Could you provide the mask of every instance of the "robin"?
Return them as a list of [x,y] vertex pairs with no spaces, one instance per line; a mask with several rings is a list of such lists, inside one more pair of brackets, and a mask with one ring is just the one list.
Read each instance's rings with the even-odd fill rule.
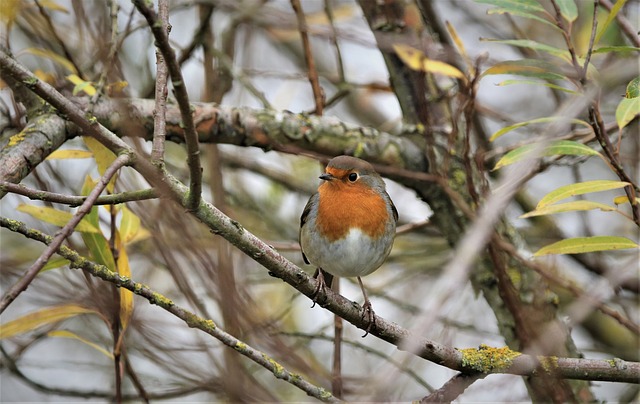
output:
[[372,273],[382,265],[392,249],[398,215],[396,208],[386,191],[384,181],[369,163],[359,158],[342,155],[330,160],[324,173],[319,178],[323,181],[318,188],[318,192],[311,196],[302,213],[299,238],[305,263],[315,265],[318,284],[316,296],[321,288],[324,292],[327,285],[331,287],[333,276],[348,277],[356,277],[364,296],[363,310],[368,316],[369,323],[366,332],[375,324],[375,315],[360,277]]

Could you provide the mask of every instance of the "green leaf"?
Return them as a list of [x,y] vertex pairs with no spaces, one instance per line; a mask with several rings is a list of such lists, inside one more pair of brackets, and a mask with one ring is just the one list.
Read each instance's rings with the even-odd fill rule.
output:
[[578,16],[578,10],[574,0],[556,0],[556,4],[557,4],[561,14],[568,22],[572,22],[576,20]]
[[539,78],[545,80],[566,80],[566,76],[558,70],[558,67],[550,63],[540,60],[525,59],[519,60],[506,61],[498,63],[489,68],[482,73],[482,76],[493,75],[505,75],[505,74]]
[[51,257],[43,267],[40,272],[42,272],[50,270],[59,268],[70,264],[70,261],[64,258],[60,257]]
[[542,198],[536,206],[536,211],[548,205],[550,205],[556,202],[573,196],[622,188],[630,184],[628,182],[605,180],[595,180],[593,181],[589,181],[576,183],[560,187],[549,193]]
[[504,155],[496,164],[493,170],[496,170],[500,168],[523,160],[546,156],[567,155],[582,155],[587,156],[592,155],[596,155],[600,156],[600,153],[587,146],[577,142],[571,141],[553,141],[539,153],[533,153],[538,149],[538,145],[534,144],[522,146],[515,149]]
[[548,87],[557,90],[577,95],[581,93],[549,82],[544,81],[530,80],[526,80],[512,79],[510,80],[505,80],[497,84],[498,86],[502,86],[522,84],[535,85]]
[[568,51],[563,49],[558,48],[531,40],[508,40],[486,39],[482,38],[481,41],[501,43],[518,47],[522,47],[532,49],[538,51],[545,52],[554,56],[560,57],[568,61],[570,60],[570,55]]
[[627,88],[626,86],[625,98],[632,99],[640,96],[640,77],[636,77],[628,83]]
[[34,330],[41,326],[61,321],[70,317],[87,313],[92,313],[95,311],[76,305],[70,304],[43,309],[30,313],[19,318],[4,324],[0,328],[0,339],[8,338],[20,334]]
[[628,53],[640,51],[640,48],[631,46],[624,46],[620,45],[622,46],[604,46],[593,50],[592,53],[595,54],[603,53],[616,52]]
[[[98,233],[82,233],[82,237],[94,260],[98,263],[105,266],[115,272],[116,270],[116,264],[108,242],[101,231]],[[94,206],[91,210],[84,218],[99,229],[99,208]],[[95,186],[95,182],[87,175],[82,190],[82,195],[88,195]]]
[[487,14],[501,14],[508,13],[512,15],[535,20],[551,26],[557,28],[555,24],[548,20],[538,15],[538,13],[542,13],[546,14],[545,10],[540,3],[534,0],[476,0],[477,3],[493,5],[497,7],[488,10]]
[[630,123],[640,112],[640,97],[636,97],[634,98],[625,98],[621,100],[616,109],[615,115],[617,124],[620,129],[622,129]]
[[584,120],[576,119],[569,119],[565,117],[561,116],[554,116],[548,117],[538,118],[531,120],[518,123],[502,128],[494,133],[489,140],[493,141],[499,137],[515,129],[529,125],[533,124],[555,122],[563,122],[581,125],[586,127],[591,128],[590,124]]
[[626,2],[626,0],[617,0],[606,19],[605,23],[598,27],[594,43],[594,45],[598,44],[603,34],[604,34],[608,27],[615,18],[618,13],[622,8]]
[[585,211],[599,209],[603,211],[616,211],[616,208],[605,204],[589,201],[575,201],[571,202],[543,206],[520,216],[521,219],[532,217],[554,214],[575,211]]
[[[69,212],[58,210],[50,207],[21,204],[15,209],[21,212],[26,213],[39,220],[61,227],[63,227],[72,219],[73,215]],[[100,232],[99,228],[90,223],[85,216],[78,224],[75,228],[75,230],[85,233],[98,233]]]
[[566,239],[546,246],[537,251],[533,256],[539,256],[551,254],[575,254],[599,251],[604,251],[635,248],[639,248],[638,244],[624,237],[610,236],[596,236],[592,237],[586,237]]

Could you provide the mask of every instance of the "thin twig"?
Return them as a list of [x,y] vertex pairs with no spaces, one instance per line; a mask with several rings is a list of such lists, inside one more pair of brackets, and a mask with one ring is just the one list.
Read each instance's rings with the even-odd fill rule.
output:
[[156,41],[156,45],[161,52],[167,65],[168,70],[173,86],[174,92],[181,114],[185,140],[187,151],[187,163],[190,174],[190,179],[189,192],[187,204],[187,209],[192,210],[196,209],[201,198],[202,188],[202,169],[200,161],[200,155],[198,138],[189,102],[189,98],[183,76],[174,51],[169,42],[168,33],[164,28],[153,9],[148,7],[147,2],[143,0],[133,0],[134,5],[145,18],[153,34]]
[[433,403],[450,403],[463,393],[465,389],[479,379],[483,379],[487,375],[480,373],[471,375],[461,374],[459,373],[449,380],[441,387],[419,401],[420,404]]
[[[28,197],[29,199],[64,204],[73,207],[80,206],[87,200],[88,196],[77,196],[65,195],[47,191],[32,189],[20,184],[16,184],[6,181],[0,180],[0,191],[4,192],[8,192]],[[144,190],[124,192],[115,194],[106,195],[102,195],[97,198],[94,205],[114,205],[129,202],[153,199],[159,198],[154,188],[144,189]]]
[[[166,102],[168,94],[167,83],[168,74],[166,62],[162,53],[157,47],[156,50],[156,64],[157,68],[156,73],[155,99],[154,120],[154,128],[151,157],[152,161],[158,164],[163,164],[166,134]],[[159,0],[158,7],[158,17],[161,23],[162,29],[168,38],[168,0]]]
[[309,40],[308,32],[308,28],[300,0],[291,0],[291,3],[297,18],[299,31],[301,36],[304,52],[306,64],[307,64],[309,81],[311,85],[315,102],[315,114],[321,116],[323,113],[325,96],[322,88],[319,83],[318,73],[316,68],[314,59]]
[[5,293],[0,302],[0,314],[17,298],[17,296],[26,289],[50,258],[62,244],[66,238],[70,236],[75,228],[85,215],[89,213],[95,201],[102,192],[109,182],[111,178],[116,172],[130,161],[130,155],[124,154],[118,157],[107,169],[87,198],[69,222],[60,230],[59,230],[49,246],[32,265],[19,280]]
[[590,123],[595,133],[596,137],[615,173],[621,180],[633,184],[624,188],[626,194],[629,200],[633,216],[633,219],[637,226],[640,226],[640,205],[636,203],[636,192],[639,186],[633,182],[620,163],[615,155],[613,146],[608,136],[605,131],[605,127],[600,112],[598,103],[594,102],[589,108]]

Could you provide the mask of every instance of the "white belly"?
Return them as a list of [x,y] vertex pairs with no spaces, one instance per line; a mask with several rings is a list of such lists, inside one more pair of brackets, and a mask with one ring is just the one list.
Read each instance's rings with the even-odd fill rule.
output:
[[358,229],[352,229],[345,237],[332,243],[328,246],[324,243],[314,243],[309,236],[303,243],[305,246],[305,254],[311,263],[334,275],[345,277],[365,276],[371,273],[380,267],[386,258],[392,246],[392,238],[387,242],[379,241],[375,241]]

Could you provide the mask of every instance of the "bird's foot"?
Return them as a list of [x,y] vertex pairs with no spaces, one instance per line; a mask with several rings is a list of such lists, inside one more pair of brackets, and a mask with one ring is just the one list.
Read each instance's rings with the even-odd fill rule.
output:
[[361,337],[363,338],[367,336],[371,330],[371,329],[376,327],[375,317],[375,313],[372,307],[371,303],[367,298],[363,305],[363,319],[367,320],[368,324],[365,330],[365,334]]
[[312,296],[313,305],[310,307],[313,308],[318,302],[318,298],[321,293],[326,300],[326,293],[327,285],[325,279],[324,270],[323,272],[319,267],[314,276],[316,279],[316,287],[314,292]]

